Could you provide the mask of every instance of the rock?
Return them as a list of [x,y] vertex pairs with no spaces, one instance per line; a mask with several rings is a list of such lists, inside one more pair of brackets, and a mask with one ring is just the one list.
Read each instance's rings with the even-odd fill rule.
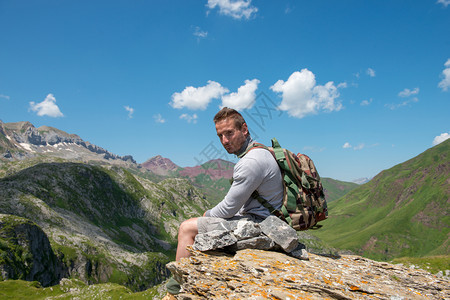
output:
[[262,235],[260,236],[254,237],[249,239],[241,240],[240,240],[234,245],[229,248],[228,249],[232,251],[236,251],[246,249],[254,249],[267,250],[271,250],[276,249],[276,245],[273,241],[273,240],[266,236]]
[[285,222],[281,220],[275,216],[270,216],[260,223],[261,228],[263,233],[273,240],[274,242],[282,247],[284,251],[289,252],[293,251],[298,245],[298,241],[297,232]]
[[193,246],[195,250],[204,251],[214,250],[235,244],[237,241],[236,237],[229,231],[214,230],[206,233],[197,234],[195,238],[194,244]]
[[2,241],[2,258],[0,261],[0,276],[3,280],[10,279],[20,279],[30,281],[39,281],[43,287],[58,284],[61,278],[68,275],[68,270],[55,254],[52,249],[48,238],[41,228],[29,220],[15,216],[0,214],[0,241]]
[[222,253],[204,253],[190,249],[192,256],[177,262],[171,262],[167,266],[181,284],[183,291],[176,299],[330,299],[450,299],[450,281],[419,269],[412,269],[383,262],[378,262],[358,256],[344,255],[338,258],[332,258],[309,253],[309,260],[300,260],[278,252],[246,249],[239,251],[233,256]]
[[219,223],[214,230],[218,230],[233,231],[237,229],[237,225],[239,221],[240,220],[227,220],[227,221]]
[[234,236],[235,235],[238,240],[242,240],[250,238],[258,237],[261,233],[261,227],[256,223],[250,221],[244,220],[242,220],[237,223],[237,227],[233,232]]
[[304,244],[299,243],[297,247],[292,251],[289,254],[289,255],[302,260],[308,260],[309,258],[308,253]]

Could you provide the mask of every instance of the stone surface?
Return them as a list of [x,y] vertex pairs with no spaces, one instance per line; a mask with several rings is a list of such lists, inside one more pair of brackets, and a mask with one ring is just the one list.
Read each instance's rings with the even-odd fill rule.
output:
[[269,237],[277,244],[281,246],[286,252],[290,252],[294,250],[298,245],[298,239],[297,232],[285,222],[274,216],[268,216],[264,221],[260,223],[261,228],[263,233]]
[[214,250],[235,244],[237,241],[236,237],[229,231],[214,230],[206,233],[197,234],[195,238],[194,246],[193,246],[195,250],[204,251]]
[[238,240],[242,240],[251,238],[258,237],[261,233],[262,232],[260,227],[259,224],[245,220],[242,220],[237,223],[237,227],[233,232],[233,233],[236,237]]
[[246,249],[238,252],[234,256],[222,253],[204,253],[190,249],[192,256],[166,265],[182,285],[183,291],[175,299],[405,299],[450,299],[450,283],[447,279],[441,278],[419,269],[412,269],[397,265],[375,261],[358,256],[344,255],[338,258],[332,258],[309,253],[309,260],[300,260],[278,252]]
[[267,250],[276,249],[276,245],[269,237],[261,235],[253,238],[238,241],[235,246],[230,248],[230,250],[237,251],[237,250],[248,249],[254,249]]
[[297,247],[292,251],[289,254],[289,255],[302,260],[308,260],[309,258],[309,257],[308,253],[304,244],[299,243]]

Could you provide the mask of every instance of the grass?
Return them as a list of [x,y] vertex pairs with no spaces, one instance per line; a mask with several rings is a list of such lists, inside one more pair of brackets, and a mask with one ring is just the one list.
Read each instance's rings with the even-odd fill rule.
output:
[[450,231],[450,216],[448,216],[449,182],[449,175],[447,169],[449,164],[450,140],[428,150],[417,157],[383,172],[366,184],[357,188],[341,198],[329,204],[329,218],[321,223],[324,227],[311,233],[336,248],[350,250],[357,254],[374,259],[387,261],[397,257],[418,257],[442,255],[448,255],[450,251],[449,246],[445,242]]
[[402,264],[408,267],[414,266],[429,272],[435,274],[441,271],[445,274],[446,270],[450,270],[450,255],[442,255],[440,256],[416,257],[406,257],[396,258],[391,261],[391,263],[396,264]]
[[0,282],[0,299],[10,299],[33,300],[46,299],[50,297],[54,297],[60,299],[147,299],[152,299],[156,296],[159,296],[156,288],[155,287],[142,292],[138,292],[134,293],[125,287],[117,284],[111,283],[87,285],[80,281],[75,279],[65,279],[58,285],[45,288],[40,287],[39,283],[35,281],[31,282],[19,280],[9,280]]

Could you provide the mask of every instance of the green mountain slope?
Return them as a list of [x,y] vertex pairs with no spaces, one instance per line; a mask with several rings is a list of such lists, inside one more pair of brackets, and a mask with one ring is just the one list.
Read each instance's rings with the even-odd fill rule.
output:
[[327,200],[328,203],[332,202],[340,198],[345,195],[352,190],[358,187],[359,185],[355,183],[341,181],[330,178],[321,178],[321,180],[324,190],[325,196]]
[[[185,179],[168,179],[155,183],[132,174],[123,168],[116,166],[97,166],[67,162],[65,163],[43,163],[32,166],[0,179],[0,213],[26,218],[37,224],[49,238],[53,251],[69,270],[70,276],[81,279],[87,283],[106,282],[113,282],[125,285],[134,290],[141,290],[152,286],[162,281],[168,275],[164,265],[174,254],[175,240],[179,224],[187,218],[200,215],[206,210],[209,204],[201,193]],[[7,249],[0,248],[1,255]]]
[[450,139],[412,159],[380,173],[368,183],[355,189],[342,198],[329,204],[330,215],[329,219],[323,222],[324,227],[313,234],[329,243],[336,248],[347,249],[367,257],[383,260],[406,256],[446,255],[450,254],[449,247],[450,223],[449,209],[450,205]]

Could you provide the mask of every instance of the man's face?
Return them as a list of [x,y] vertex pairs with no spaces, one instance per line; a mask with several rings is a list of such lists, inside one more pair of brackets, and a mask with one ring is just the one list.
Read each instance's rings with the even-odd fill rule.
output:
[[228,118],[223,120],[216,123],[215,125],[217,134],[222,144],[228,153],[233,154],[239,151],[246,141],[246,137],[248,133],[248,128],[245,122],[240,130],[235,127],[234,119]]

